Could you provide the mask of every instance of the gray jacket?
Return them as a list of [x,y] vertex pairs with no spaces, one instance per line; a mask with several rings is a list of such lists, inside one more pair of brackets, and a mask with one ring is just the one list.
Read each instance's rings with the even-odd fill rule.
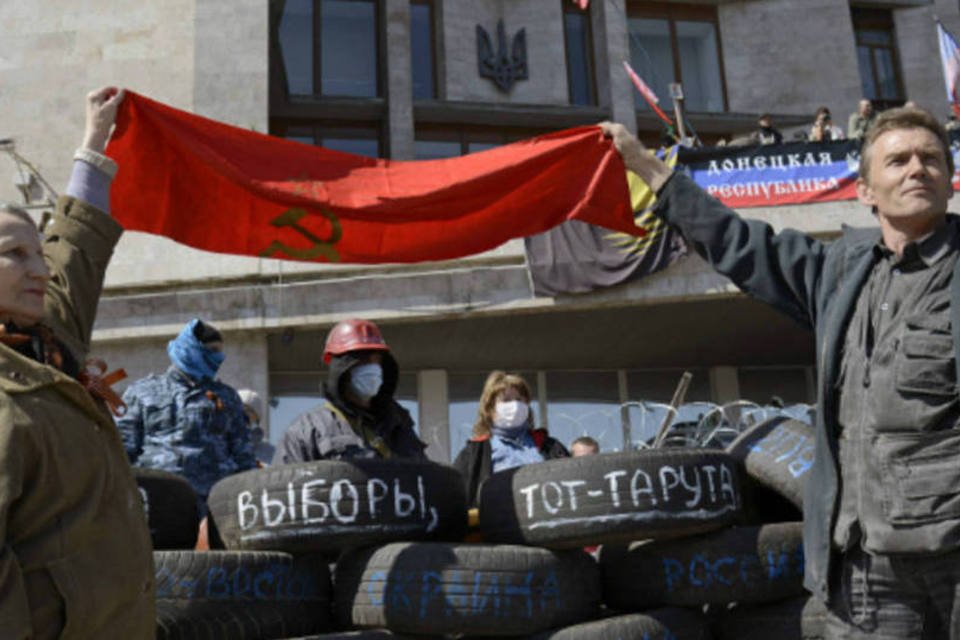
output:
[[383,384],[367,409],[354,405],[346,399],[345,389],[349,378],[348,372],[362,362],[352,353],[333,358],[324,387],[325,402],[301,415],[288,427],[276,449],[272,464],[287,464],[319,460],[336,460],[362,458],[393,457],[416,459],[426,459],[424,452],[426,445],[417,437],[411,416],[393,397],[399,378],[398,364],[389,352],[384,352],[382,365],[384,375]]
[[[744,219],[702,191],[688,176],[676,173],[659,193],[655,212],[667,222],[678,227],[699,254],[751,296],[768,303],[816,332],[818,383],[818,409],[816,416],[815,460],[805,487],[804,533],[805,587],[822,600],[826,600],[831,559],[831,536],[838,506],[838,377],[845,332],[862,287],[876,260],[872,248],[880,238],[878,229],[845,229],[842,237],[828,245],[789,228],[777,234],[764,222]],[[934,450],[945,465],[919,465],[910,456],[930,434],[903,434],[899,443],[877,449],[881,466],[895,460],[918,474],[912,481],[937,499],[930,501],[930,511],[904,523],[915,531],[919,546],[944,550],[960,543],[960,487],[956,471],[945,475],[942,468],[960,468],[960,437],[940,433]],[[956,364],[960,361],[960,262],[951,281],[951,320]],[[894,512],[912,500],[905,494],[902,479],[891,474],[880,489]],[[925,456],[930,456],[930,447],[923,447]]]

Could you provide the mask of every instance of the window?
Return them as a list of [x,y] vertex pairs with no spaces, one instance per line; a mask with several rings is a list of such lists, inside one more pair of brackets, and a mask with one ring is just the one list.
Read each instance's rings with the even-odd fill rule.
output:
[[622,451],[623,447],[623,426],[621,415],[618,376],[617,371],[549,371],[546,376],[548,420],[550,435],[568,447],[572,440],[583,435],[589,435],[598,441],[602,452]]
[[291,97],[342,96],[379,97],[378,30],[377,2],[373,0],[276,0],[272,3],[276,22],[276,39],[278,44],[286,94]]
[[274,135],[336,150],[373,157],[385,155],[382,137],[384,102],[381,97],[380,56],[382,35],[377,0],[270,0],[271,50],[270,57],[270,132]]
[[[622,416],[630,433],[633,448],[638,448],[644,443],[648,444],[652,442],[670,412],[667,408],[673,397],[683,373],[688,370],[693,374],[684,399],[684,407],[690,407],[691,403],[711,401],[711,393],[709,369],[693,369],[655,369],[626,371],[627,404]],[[678,413],[673,422],[685,419],[689,412],[685,410]]]
[[874,102],[879,109],[902,105],[904,97],[895,42],[892,14],[890,10],[859,8],[851,8],[857,49],[857,56],[863,97]]
[[741,398],[763,405],[768,404],[775,396],[787,404],[812,402],[815,395],[813,373],[809,367],[742,367],[737,370]]
[[433,99],[437,98],[436,80],[433,5],[429,0],[412,0],[410,7],[410,23],[412,79],[412,94],[414,99]]
[[[706,6],[680,5],[651,2],[637,2],[629,5],[628,29],[631,63],[638,74],[662,101],[669,99],[669,83],[676,82],[682,83],[686,109],[696,112],[721,112],[726,110],[725,82],[722,71],[722,55],[715,8]],[[637,108],[643,110],[650,109],[641,96],[635,95]]]
[[362,124],[339,123],[327,126],[321,125],[312,126],[295,124],[287,126],[275,123],[274,134],[287,139],[320,146],[334,150],[372,157],[380,157],[380,132],[377,126],[367,126]]
[[421,126],[416,131],[415,144],[415,159],[420,160],[450,158],[486,150],[509,143],[537,136],[544,132],[539,130],[491,128],[478,126],[474,127],[463,127]]
[[414,429],[418,435],[422,432],[420,423],[419,408],[419,393],[418,378],[416,372],[400,372],[398,376],[397,387],[395,394],[395,400],[405,409],[409,412],[414,423]]
[[596,105],[596,94],[594,78],[590,18],[588,11],[580,9],[576,4],[563,0],[563,13],[567,72],[570,103],[576,105]]
[[268,441],[274,445],[278,445],[281,439],[288,428],[300,415],[319,405],[324,401],[324,397],[319,393],[314,394],[290,395],[274,395],[268,404],[269,408],[269,428]]
[[627,390],[629,401],[650,401],[660,403],[670,403],[684,371],[688,370],[693,374],[685,398],[685,402],[698,401],[709,401],[711,397],[709,369],[657,369],[655,370],[633,370],[627,372]]
[[414,147],[416,160],[429,160],[456,157],[462,155],[462,146],[459,141],[451,140],[428,140],[415,140]]

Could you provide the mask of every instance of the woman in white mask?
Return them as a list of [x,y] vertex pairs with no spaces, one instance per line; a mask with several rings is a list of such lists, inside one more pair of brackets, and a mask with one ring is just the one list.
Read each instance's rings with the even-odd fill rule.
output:
[[521,376],[494,370],[488,377],[481,396],[478,417],[473,429],[473,436],[458,455],[453,465],[464,475],[468,499],[474,506],[478,502],[480,484],[492,473],[553,458],[570,457],[567,449],[558,441],[549,436],[545,429],[534,429],[530,387]]

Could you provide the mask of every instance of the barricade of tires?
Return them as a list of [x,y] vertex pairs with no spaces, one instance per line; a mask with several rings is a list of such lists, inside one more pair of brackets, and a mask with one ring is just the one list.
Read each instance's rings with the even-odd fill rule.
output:
[[[373,460],[315,462],[256,470],[225,478],[210,491],[209,511],[227,552],[157,551],[158,637],[255,640],[329,638],[517,637],[560,640],[597,639],[818,638],[823,616],[802,590],[803,561],[800,523],[774,515],[764,520],[764,504],[744,504],[767,491],[793,510],[806,464],[806,434],[788,421],[774,425],[762,424],[738,438],[727,450],[666,448],[556,460],[493,474],[481,489],[478,532],[483,542],[466,543],[467,503],[462,480],[454,468],[433,463]],[[596,560],[583,549],[600,545]]]
[[143,505],[154,549],[160,550],[181,549],[192,549],[196,540],[199,521],[197,497],[189,482],[181,476],[166,471],[134,467],[133,471]]

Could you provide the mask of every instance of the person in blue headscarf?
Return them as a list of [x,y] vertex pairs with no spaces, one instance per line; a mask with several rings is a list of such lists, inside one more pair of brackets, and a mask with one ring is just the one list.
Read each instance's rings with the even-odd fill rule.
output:
[[131,384],[122,395],[128,411],[117,422],[130,462],[139,467],[166,470],[186,477],[198,496],[198,507],[202,517],[206,510],[206,498],[212,486],[223,477],[255,467],[256,463],[242,402],[235,389],[215,379],[217,372],[224,360],[223,338],[217,329],[199,319],[192,319],[177,336],[168,343],[167,352],[172,364],[164,374],[152,374]]

